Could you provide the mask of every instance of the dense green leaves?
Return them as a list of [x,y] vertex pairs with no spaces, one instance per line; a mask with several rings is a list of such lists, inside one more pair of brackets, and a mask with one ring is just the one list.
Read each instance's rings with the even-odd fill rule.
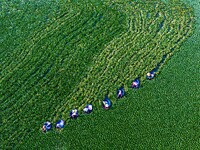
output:
[[[59,3],[49,2],[30,2],[23,3],[19,1],[7,2],[2,3],[3,9],[1,13],[2,24],[0,31],[1,35],[0,59],[1,63],[0,70],[1,107],[3,114],[1,120],[4,130],[3,145],[11,147],[33,132],[38,132],[43,122],[47,120],[55,121],[61,117],[66,121],[70,110],[75,107],[81,110],[88,103],[92,102],[97,110],[94,111],[99,111],[99,105],[107,90],[110,91],[109,95],[113,103],[116,103],[115,94],[116,88],[124,84],[126,89],[129,87],[131,80],[140,75],[143,82],[147,72],[154,68],[161,62],[164,55],[169,59],[173,53],[172,49],[177,49],[180,45],[191,33],[192,29],[193,17],[190,8],[186,8],[181,5],[167,5],[161,2],[143,3],[136,2],[128,3],[124,1],[115,2],[109,1],[101,2],[71,2],[63,1]],[[9,124],[9,128],[5,127]]]

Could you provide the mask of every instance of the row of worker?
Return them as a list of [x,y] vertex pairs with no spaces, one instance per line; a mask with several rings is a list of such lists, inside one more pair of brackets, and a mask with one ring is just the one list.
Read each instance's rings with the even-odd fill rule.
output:
[[[112,105],[111,101],[108,97],[108,95],[107,93],[103,101],[102,102],[102,107],[106,110],[108,110],[111,106]],[[44,123],[42,129],[44,132],[48,131],[52,129],[52,123],[48,121]],[[125,94],[125,90],[123,86],[122,86],[118,89],[117,90],[117,95],[116,93],[117,98],[122,98]],[[135,79],[134,79],[131,85],[131,88],[135,88],[136,89],[140,87],[140,80],[141,79],[137,78]],[[55,128],[60,129],[64,128],[65,122],[64,120],[58,120],[55,125]],[[92,104],[88,104],[83,110],[83,112],[88,114],[92,112],[93,111],[93,107]],[[70,115],[69,113],[71,119],[76,119],[78,116],[78,110],[76,109],[74,109],[70,111]],[[147,72],[146,78],[149,80],[153,79],[155,75],[155,73],[153,72],[149,72],[148,74]]]

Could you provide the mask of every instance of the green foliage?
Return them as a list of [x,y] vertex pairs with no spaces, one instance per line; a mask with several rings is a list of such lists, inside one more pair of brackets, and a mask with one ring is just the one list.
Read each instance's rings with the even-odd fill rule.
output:
[[[97,112],[102,112],[99,105],[107,90],[110,90],[109,96],[114,104],[116,104],[115,92],[116,88],[124,84],[127,90],[133,78],[140,76],[143,84],[147,72],[157,66],[162,60],[163,55],[167,55],[166,62],[174,53],[171,49],[177,50],[186,38],[191,35],[194,20],[192,11],[190,7],[183,5],[170,5],[160,2],[143,3],[135,2],[130,3],[126,1],[91,1],[59,1],[55,2],[49,1],[39,1],[41,2],[28,1],[24,3],[20,1],[3,1],[2,5],[0,33],[1,37],[0,42],[0,60],[1,64],[0,69],[1,79],[0,77],[1,100],[0,98],[2,112],[1,123],[1,133],[3,132],[2,142],[3,148],[10,148],[24,143],[27,138],[38,140],[36,136],[49,140],[60,133],[54,132],[50,133],[50,138],[44,136],[40,137],[40,130],[42,123],[48,120],[55,122],[60,117],[67,121],[69,111],[76,106],[80,111],[88,103],[93,102],[95,113],[88,117],[91,121],[96,114],[95,119],[99,117]],[[133,106],[134,110],[141,109],[144,111],[138,102],[135,107]],[[142,116],[141,111],[137,110],[138,117]],[[111,125],[113,118],[106,124]],[[68,130],[62,132],[65,134],[70,131]],[[77,135],[81,129],[73,134]],[[144,108],[148,106],[143,102]],[[87,125],[82,129],[87,130]],[[154,125],[150,124],[149,128]],[[71,125],[75,127],[75,123]]]

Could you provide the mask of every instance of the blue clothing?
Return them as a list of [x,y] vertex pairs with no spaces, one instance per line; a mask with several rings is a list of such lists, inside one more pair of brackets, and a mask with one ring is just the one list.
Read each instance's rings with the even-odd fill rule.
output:
[[149,80],[153,79],[155,75],[153,71],[151,71],[149,76],[147,75],[146,74],[146,78]]
[[140,81],[138,78],[134,80],[133,79],[132,86],[130,87],[135,88],[139,88],[140,86]]
[[75,109],[71,111],[70,114],[70,118],[75,119],[78,117],[78,111],[79,110]]
[[64,120],[60,120],[56,122],[56,128],[64,128]]
[[91,113],[92,111],[92,106],[93,105],[89,104],[84,108],[84,112],[87,113]]
[[120,87],[117,91],[117,96],[118,98],[122,98],[125,94],[125,91],[123,87]]
[[45,131],[48,131],[52,129],[52,124],[49,122],[45,122],[43,126],[43,129],[45,129]]
[[103,108],[105,109],[109,109],[111,107],[111,103],[110,99],[106,96],[102,103]]

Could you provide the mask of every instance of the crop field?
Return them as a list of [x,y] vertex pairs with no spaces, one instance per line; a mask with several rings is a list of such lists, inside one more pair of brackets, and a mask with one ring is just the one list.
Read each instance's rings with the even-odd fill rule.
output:
[[[161,1],[155,0],[149,2],[120,0],[88,1],[57,1],[53,2],[49,0],[35,1],[20,1],[22,0],[10,1],[2,0],[0,3],[0,96],[1,110],[0,123],[1,143],[0,149],[9,149],[17,147],[26,143],[26,139],[28,139],[34,135],[42,134],[41,129],[42,124],[47,120],[54,123],[59,119],[64,119],[66,122],[66,128],[70,124],[69,113],[71,109],[76,108],[80,111],[80,116],[87,118],[82,114],[82,110],[86,104],[92,103],[94,107],[94,113],[90,116],[98,118],[98,115],[101,111],[101,102],[108,90],[109,95],[114,107],[119,102],[116,98],[116,89],[123,84],[127,92],[126,99],[130,100],[131,93],[139,94],[134,90],[130,89],[131,81],[137,77],[141,77],[142,87],[145,82],[146,73],[156,68],[156,75],[159,76],[162,68],[182,45],[193,33],[195,18],[192,7],[181,2],[175,1],[166,3]],[[61,133],[53,132],[47,134],[63,134]]]

